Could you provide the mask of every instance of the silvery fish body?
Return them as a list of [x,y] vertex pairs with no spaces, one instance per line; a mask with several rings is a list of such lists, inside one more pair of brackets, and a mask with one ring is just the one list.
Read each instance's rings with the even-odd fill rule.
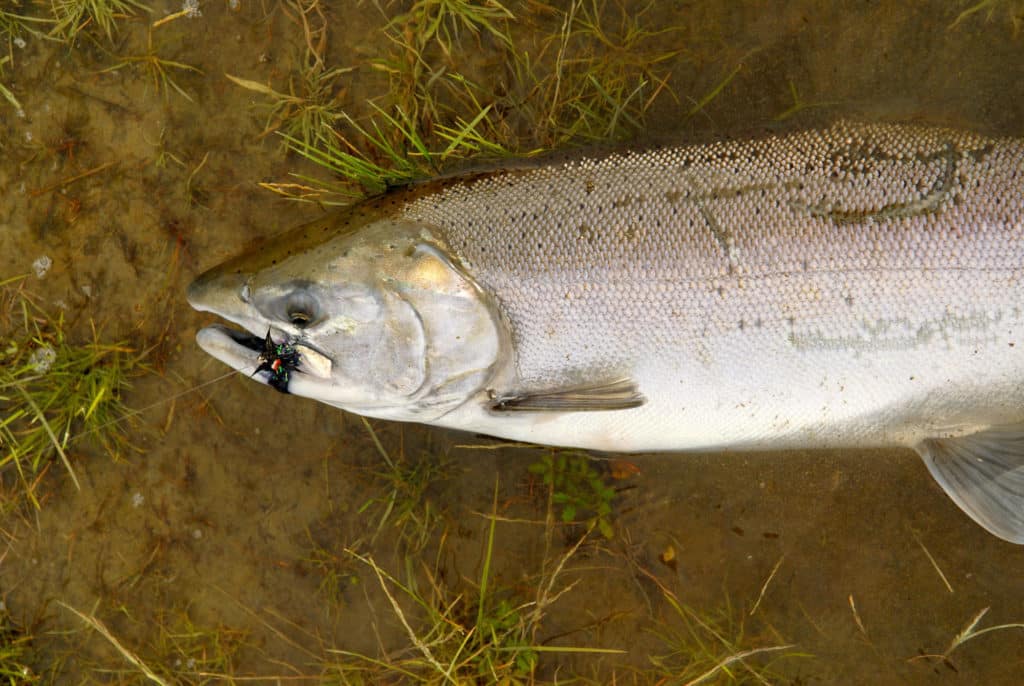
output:
[[[325,223],[301,227],[259,254],[240,258],[203,275],[190,289],[190,301],[262,335],[290,341],[306,356],[286,390],[365,414],[423,422],[533,442],[615,451],[746,449],[904,445],[918,450],[939,482],[970,515],[998,536],[1024,541],[1024,143],[946,129],[840,122],[827,129],[704,145],[592,156],[429,182],[362,203]],[[240,370],[255,367],[253,347],[220,327],[200,332],[202,347]]]

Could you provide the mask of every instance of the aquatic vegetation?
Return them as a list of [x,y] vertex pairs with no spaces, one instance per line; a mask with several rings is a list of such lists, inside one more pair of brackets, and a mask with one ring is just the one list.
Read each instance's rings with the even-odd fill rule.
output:
[[267,118],[261,137],[277,131],[286,138],[294,138],[308,146],[316,145],[331,138],[334,125],[343,114],[341,106],[347,92],[341,78],[355,70],[350,67],[327,68],[325,64],[327,41],[328,18],[319,0],[289,0],[280,6],[284,14],[301,27],[305,41],[305,52],[298,61],[299,67],[296,73],[289,76],[287,93],[282,93],[262,83],[225,74],[235,84],[269,98]]
[[[500,82],[482,86],[467,74],[474,64],[489,63],[496,66],[511,63],[517,60],[512,32],[514,15],[498,2],[472,3],[461,0],[420,0],[406,13],[393,18],[383,29],[391,44],[390,50],[370,59],[373,69],[386,75],[389,81],[388,108],[401,112],[417,134],[429,140],[436,124],[451,126],[456,119],[471,120],[484,108],[496,103],[495,88]],[[508,138],[492,129],[486,139],[502,144]],[[404,135],[389,136],[391,143],[399,143]],[[470,35],[469,45],[462,39]]]
[[106,624],[94,614],[84,612],[63,603],[57,603],[80,620],[87,628],[103,636],[130,666],[131,670],[124,670],[118,683],[201,686],[217,683],[231,683],[233,679],[235,655],[243,644],[246,637],[244,633],[224,626],[204,627],[195,624],[186,611],[162,614],[155,619],[156,637],[152,642],[137,650],[128,646],[108,628]]
[[507,22],[516,16],[497,0],[486,0],[480,3],[469,0],[417,0],[407,12],[393,19],[388,26],[388,30],[412,36],[411,44],[420,54],[433,42],[447,55],[452,55],[454,44],[460,42],[462,31],[468,32],[479,41],[481,33],[511,48],[512,40],[508,32]]
[[659,96],[675,97],[667,83],[670,75],[666,64],[683,53],[677,45],[679,26],[657,27],[650,17],[654,2],[636,8],[623,5],[601,5],[595,0],[575,0],[561,16],[561,27],[545,39],[540,57],[531,61],[524,54],[517,64],[519,82],[531,85],[524,99],[531,119],[539,126],[538,143],[551,148],[582,140],[604,140],[621,138],[642,129],[645,114]]
[[[19,111],[21,111],[22,107],[20,103],[11,91],[0,81],[0,96]],[[11,60],[10,55],[6,55],[0,58],[0,77],[2,77],[4,65]]]
[[358,512],[372,517],[377,522],[368,541],[371,545],[384,530],[388,529],[406,553],[418,553],[424,549],[442,518],[441,513],[432,502],[427,492],[439,482],[447,478],[448,466],[443,456],[437,456],[426,450],[417,460],[406,456],[404,451],[393,458],[384,447],[367,419],[361,419],[384,463],[383,468],[371,470],[375,493],[358,508]]
[[789,88],[792,101],[792,105],[774,117],[774,121],[783,121],[788,119],[807,109],[822,107],[832,107],[840,104],[839,100],[809,102],[804,100],[800,94],[796,85],[791,79],[789,82]]
[[[332,650],[342,659],[324,665],[325,674],[346,683],[359,678],[375,683],[401,676],[407,683],[458,683],[480,681],[484,683],[516,683],[529,678],[536,666],[539,649],[530,642],[531,625],[525,619],[524,607],[507,598],[495,598],[483,587],[475,601],[466,602],[461,596],[448,597],[446,588],[434,576],[428,576],[429,593],[421,593],[414,578],[403,582],[379,566],[372,557],[349,551],[351,555],[370,569],[386,596],[392,610],[405,630],[409,641],[408,649],[389,651],[390,655],[374,657],[343,650]],[[413,608],[421,618],[411,619]]]
[[[14,46],[23,47],[25,43],[25,36],[30,35],[38,37],[46,37],[41,28],[50,21],[44,18],[20,14],[9,10],[0,8],[0,40],[6,43],[6,55],[0,56],[0,79],[4,76],[5,66],[14,64]],[[22,106],[10,89],[0,80],[0,96],[10,104],[18,111],[22,111]],[[20,7],[20,2],[15,0],[11,6],[12,9]]]
[[33,636],[15,621],[4,604],[0,601],[0,684],[7,686],[25,686],[42,681],[42,677],[34,672],[30,664],[33,660]]
[[747,636],[745,625],[747,614],[734,608],[727,598],[723,606],[714,612],[700,612],[681,602],[671,593],[663,589],[663,597],[673,613],[667,620],[660,622],[652,631],[665,645],[666,653],[650,657],[656,674],[665,682],[683,684],[716,683],[733,684],[772,683],[772,660],[807,656],[793,650],[795,646],[790,644],[750,647],[762,641]]
[[289,79],[288,93],[281,93],[261,83],[227,74],[227,78],[239,86],[265,96],[269,99],[267,118],[262,135],[278,132],[295,145],[310,147],[328,144],[333,137],[333,125],[344,116],[340,109],[343,92],[339,85],[341,77],[351,72],[352,68],[325,69],[316,62],[306,68],[295,78]]
[[[4,504],[5,509],[15,506],[23,499],[39,507],[37,491],[40,478],[57,457],[77,486],[77,480],[68,451],[74,439],[87,436],[115,459],[130,445],[120,423],[127,413],[121,399],[131,376],[141,370],[142,354],[123,343],[102,343],[94,327],[91,342],[75,345],[66,338],[63,317],[48,318],[23,290],[8,284],[0,288],[0,322],[5,330],[14,331],[0,352],[0,482],[15,480],[18,486]],[[22,326],[14,329],[13,322],[18,320]]]
[[[507,16],[500,26],[478,23],[476,33],[494,36],[492,44],[483,48],[484,58],[479,58],[480,47],[458,51],[446,40],[439,56],[427,51],[433,37],[430,22],[411,21],[404,15],[388,25],[394,49],[391,55],[374,60],[374,68],[389,74],[395,105],[424,137],[429,138],[439,125],[453,128],[451,121],[474,122],[473,133],[505,154],[534,153],[581,141],[621,137],[641,128],[644,114],[658,96],[671,91],[667,86],[668,72],[658,68],[681,52],[669,45],[676,28],[647,27],[649,5],[636,10],[618,6],[619,12],[603,12],[595,1],[575,0],[565,10],[535,2],[518,17]],[[505,65],[499,78],[471,78],[470,72],[480,64]],[[483,147],[462,149],[460,157],[494,156],[496,150]],[[537,37],[536,26],[545,27]]]
[[204,627],[196,624],[186,611],[158,618],[158,636],[148,652],[152,652],[156,658],[154,662],[166,670],[168,679],[181,684],[192,684],[198,686],[204,684],[223,683],[223,676],[234,674],[234,656],[246,638],[245,633],[223,626]]
[[378,193],[393,185],[436,174],[469,158],[523,156],[578,142],[621,137],[642,128],[645,114],[657,99],[670,93],[668,62],[681,53],[673,43],[676,27],[652,27],[648,5],[635,12],[618,5],[618,13],[605,13],[594,0],[576,0],[565,10],[535,2],[513,13],[499,2],[469,3],[462,0],[422,0],[385,24],[390,50],[367,59],[372,69],[387,76],[390,88],[362,111],[343,107],[344,89],[337,80],[353,70],[323,67],[323,44],[309,42],[298,82],[290,81],[287,93],[250,80],[229,76],[237,85],[268,97],[270,110],[264,132],[278,131],[291,149],[333,173],[339,182],[299,177],[303,183],[270,183],[263,186],[288,197],[330,204],[348,201],[357,192]]
[[1018,34],[1024,22],[1024,3],[1020,0],[981,0],[970,5],[961,11],[950,25],[950,29],[956,28],[969,19],[976,16],[984,16],[986,21],[992,21],[997,15],[1002,14],[1010,25],[1015,36]]
[[594,465],[592,458],[584,452],[551,449],[546,451],[540,460],[530,465],[529,471],[538,476],[550,490],[551,502],[560,509],[560,517],[563,522],[572,522],[580,518],[591,526],[596,526],[603,536],[610,539],[614,536],[612,522],[612,505],[617,491],[608,484],[605,476]]
[[310,536],[312,547],[308,555],[300,561],[307,565],[320,575],[321,580],[318,589],[319,596],[327,602],[327,608],[329,612],[336,612],[343,604],[345,591],[360,583],[360,578],[356,572],[356,563],[348,554],[336,552],[337,548],[332,545],[322,545],[318,543]]
[[[285,138],[295,151],[315,163],[330,170],[349,183],[355,183],[365,192],[373,194],[436,173],[451,161],[463,159],[483,151],[495,157],[511,156],[511,152],[499,144],[490,142],[478,128],[489,110],[485,109],[469,122],[458,121],[455,128],[438,127],[436,138],[443,147],[431,149],[404,111],[398,110],[395,117],[377,109],[380,119],[372,121],[373,131],[366,130],[346,115],[342,116],[358,134],[363,145],[352,144],[344,135],[334,134],[333,138],[310,144],[290,137]],[[356,194],[345,186],[299,176],[325,193],[340,195],[343,203]],[[327,204],[334,204],[334,200],[328,197],[320,199]],[[396,131],[400,138],[398,142],[392,140]],[[373,149],[372,153],[366,150],[367,145]]]
[[1024,630],[1024,623],[1007,623],[978,628],[983,618],[991,608],[985,607],[974,615],[961,631],[957,633],[943,653],[917,655],[907,660],[911,662],[922,660],[943,663],[952,667],[950,655],[962,645],[976,638],[989,633],[1014,629]]
[[141,54],[116,57],[119,61],[113,65],[101,70],[101,73],[118,71],[126,67],[137,69],[148,75],[153,84],[155,91],[165,96],[172,89],[187,100],[192,102],[192,98],[171,76],[174,72],[202,74],[201,70],[185,63],[164,58],[157,55],[153,45],[153,34],[150,28],[147,40],[147,50]]
[[109,41],[113,42],[117,21],[134,15],[136,11],[148,11],[147,7],[137,0],[51,0],[51,7],[55,22],[49,34],[73,44],[81,31],[92,25],[98,27]]
[[324,665],[324,674],[343,683],[376,683],[398,679],[406,683],[533,683],[536,670],[544,653],[621,654],[623,650],[548,646],[539,641],[537,636],[548,608],[571,587],[559,588],[557,582],[568,560],[576,554],[585,537],[564,554],[536,584],[536,599],[526,600],[494,587],[491,570],[496,541],[497,483],[475,596],[453,592],[451,583],[441,581],[436,562],[433,568],[407,557],[406,579],[402,580],[380,566],[372,556],[350,549],[345,552],[371,571],[408,639],[408,646],[374,657],[343,650],[332,650],[340,659]]
[[47,34],[43,31],[46,25],[52,23],[51,19],[13,11],[21,7],[23,3],[19,0],[9,0],[6,4],[6,9],[0,7],[0,41],[6,42],[6,52],[13,61],[13,50],[15,46],[21,47],[25,46],[25,37],[30,35],[39,38],[45,38]]

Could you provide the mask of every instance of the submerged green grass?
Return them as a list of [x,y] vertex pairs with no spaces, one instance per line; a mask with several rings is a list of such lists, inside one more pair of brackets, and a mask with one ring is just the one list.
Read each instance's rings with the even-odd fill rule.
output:
[[200,70],[191,65],[162,57],[158,54],[153,42],[153,31],[151,27],[148,33],[146,50],[142,53],[122,56],[114,56],[118,61],[114,64],[101,70],[101,73],[112,72],[127,68],[136,70],[144,74],[152,83],[155,91],[166,96],[172,90],[187,100],[191,102],[192,98],[174,78],[173,74],[202,74]]
[[[234,682],[236,654],[244,644],[246,637],[244,633],[224,626],[204,626],[195,622],[187,610],[161,614],[154,619],[155,638],[147,642],[131,641],[142,644],[137,648],[118,636],[93,612],[86,612],[61,603],[57,604],[81,621],[84,631],[97,633],[105,639],[123,659],[123,667],[92,666],[91,675],[95,678],[105,674],[104,683],[113,676],[118,684],[157,684],[161,686],[202,686]],[[84,667],[89,668],[88,661],[80,657]]]
[[[232,82],[267,98],[265,131],[282,133],[289,148],[332,173],[334,181],[300,177],[302,183],[265,184],[269,189],[294,198],[332,204],[349,202],[354,194],[382,192],[390,187],[431,176],[475,158],[501,159],[513,156],[528,156],[572,144],[625,137],[642,129],[646,114],[658,98],[671,97],[669,62],[682,52],[676,45],[677,27],[655,26],[651,4],[638,8],[601,4],[594,0],[576,0],[564,8],[539,2],[518,6],[514,12],[498,1],[470,2],[463,0],[418,0],[404,13],[390,19],[383,28],[391,46],[359,66],[381,75],[388,81],[380,97],[358,105],[348,104],[340,78],[357,68],[325,66],[323,46],[309,41],[299,77],[291,77],[286,90],[231,75]],[[299,9],[299,0],[285,3]]]
[[[6,101],[18,111],[22,111],[22,106],[13,93],[1,80],[0,82],[0,98]],[[2,79],[4,75],[3,68],[11,59],[9,55],[5,55],[0,58],[0,79]]]
[[0,40],[5,44],[8,55],[13,55],[13,48],[30,36],[40,38],[46,37],[45,29],[55,21],[51,18],[36,16],[30,13],[24,2],[17,0],[6,0],[4,7],[0,8]]
[[137,0],[50,0],[51,8],[55,22],[50,34],[72,44],[84,30],[94,25],[111,43],[114,39],[118,21],[132,16],[141,11],[148,11],[148,7]]
[[972,0],[961,1],[961,5],[967,5],[957,15],[954,21],[948,27],[953,30],[974,17],[983,17],[987,23],[998,17],[1004,18],[1011,27],[1014,36],[1018,35],[1022,26],[1024,26],[1024,0],[983,0],[976,2]]
[[14,63],[15,47],[24,46],[26,37],[46,38],[44,30],[51,22],[49,19],[21,13],[22,4],[17,0],[12,0],[7,8],[0,8],[0,41],[4,45],[6,54],[0,55],[0,98],[15,108],[18,112],[22,112],[22,106],[11,90],[4,83],[5,69],[12,67]]
[[30,663],[34,660],[33,645],[34,637],[22,627],[14,621],[6,607],[0,602],[0,683],[4,686],[25,686],[42,681],[42,677],[35,672]]
[[746,626],[747,613],[735,608],[727,598],[722,606],[710,612],[697,610],[681,602],[671,593],[663,589],[663,599],[671,609],[670,616],[649,630],[661,640],[665,651],[650,657],[655,671],[664,683],[695,685],[705,683],[732,684],[774,683],[781,677],[773,671],[773,664],[780,659],[808,656],[797,652],[793,644],[762,645],[764,640],[749,636]]
[[527,468],[548,487],[552,504],[558,508],[562,523],[570,523],[580,518],[591,527],[596,527],[604,537],[610,539],[614,537],[612,521],[612,507],[616,492],[604,474],[598,469],[590,456],[582,451],[548,449],[539,460]]
[[72,344],[65,334],[63,316],[48,317],[23,290],[9,285],[0,287],[0,320],[6,329],[14,332],[0,350],[0,481],[5,485],[4,510],[26,501],[38,507],[41,503],[38,487],[40,478],[58,460],[77,487],[78,482],[72,462],[71,448],[77,439],[87,437],[113,458],[118,458],[129,446],[121,421],[127,414],[121,399],[133,373],[140,371],[142,355],[123,343],[103,343],[94,327],[91,341],[83,344]]
[[490,683],[497,684],[535,683],[537,669],[545,653],[578,653],[614,655],[624,652],[616,649],[545,645],[538,635],[549,607],[572,587],[559,585],[567,563],[584,543],[585,535],[537,580],[536,596],[529,599],[495,586],[492,569],[497,529],[498,486],[496,482],[484,541],[479,575],[472,592],[455,592],[451,582],[442,580],[438,562],[432,567],[411,557],[407,558],[403,578],[386,570],[370,555],[350,549],[344,551],[371,572],[395,617],[403,629],[408,642],[400,648],[381,648],[381,655],[374,656],[343,650],[330,650],[338,658],[325,664],[325,674],[343,683],[383,683],[397,680],[407,683],[438,684]]
[[431,500],[429,491],[447,477],[449,466],[446,460],[426,451],[415,460],[403,452],[393,456],[385,449],[369,421],[361,418],[383,463],[381,468],[371,470],[372,491],[376,494],[369,498],[358,508],[358,512],[371,518],[375,522],[366,544],[371,545],[386,531],[405,554],[417,554],[426,547],[442,520],[441,513]]

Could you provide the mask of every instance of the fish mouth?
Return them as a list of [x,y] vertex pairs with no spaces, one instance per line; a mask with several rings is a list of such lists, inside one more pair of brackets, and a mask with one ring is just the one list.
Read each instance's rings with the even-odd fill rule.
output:
[[255,336],[246,331],[237,330],[221,326],[225,333],[237,343],[258,354],[263,351],[265,340]]
[[[297,353],[297,363],[288,366],[288,374],[283,381],[281,375],[269,370],[273,359],[267,359],[267,337],[261,338],[247,331],[236,329],[219,324],[213,324],[197,331],[196,340],[201,349],[230,367],[282,392],[294,392],[292,386],[297,380],[299,375],[309,380],[330,378],[331,360],[301,341],[288,341],[287,345]],[[273,339],[273,331],[268,329],[268,336]],[[281,342],[287,341],[287,336],[281,335]]]
[[[215,324],[200,329],[196,334],[196,342],[204,351],[237,371],[254,375],[261,362],[260,357],[264,347],[264,340],[257,337],[246,331],[235,329],[219,324]],[[258,377],[262,381],[266,381],[262,377]]]

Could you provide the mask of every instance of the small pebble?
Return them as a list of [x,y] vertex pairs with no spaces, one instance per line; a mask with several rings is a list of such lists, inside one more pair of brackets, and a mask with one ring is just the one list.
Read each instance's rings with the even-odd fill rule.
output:
[[48,372],[57,358],[57,353],[50,345],[44,345],[34,350],[29,359],[29,364],[34,367],[36,371],[42,374]]
[[144,504],[145,500],[144,496],[141,492],[137,492],[132,495],[132,507],[137,508]]
[[49,256],[43,255],[38,258],[32,263],[32,267],[38,279],[42,279],[52,266],[53,262]]

